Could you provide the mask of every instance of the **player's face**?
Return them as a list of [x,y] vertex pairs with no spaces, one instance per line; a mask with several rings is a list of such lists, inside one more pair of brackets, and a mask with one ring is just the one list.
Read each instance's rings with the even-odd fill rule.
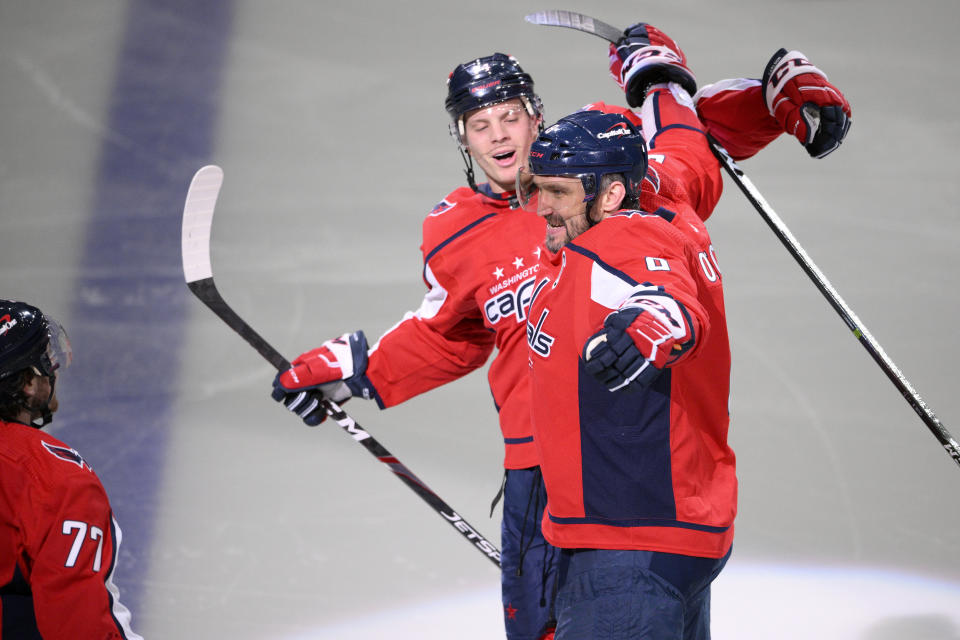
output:
[[468,112],[464,119],[464,141],[472,157],[487,177],[493,191],[498,193],[513,190],[518,169],[525,165],[530,148],[538,132],[537,120],[530,116],[519,99],[513,99],[496,105]]
[[574,177],[552,176],[533,176],[533,183],[537,196],[537,214],[545,219],[547,226],[545,244],[550,251],[555,252],[589,228],[587,216],[588,203],[584,202],[585,193],[581,179]]

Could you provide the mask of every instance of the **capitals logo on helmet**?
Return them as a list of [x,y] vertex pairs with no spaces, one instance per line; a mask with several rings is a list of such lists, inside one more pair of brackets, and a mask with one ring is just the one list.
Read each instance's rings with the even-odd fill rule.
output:
[[537,175],[564,176],[580,176],[588,201],[593,199],[604,175],[613,174],[623,174],[627,196],[639,197],[641,185],[647,170],[647,155],[644,137],[623,115],[595,110],[578,111],[563,118],[543,131],[531,147],[529,162],[531,173]]

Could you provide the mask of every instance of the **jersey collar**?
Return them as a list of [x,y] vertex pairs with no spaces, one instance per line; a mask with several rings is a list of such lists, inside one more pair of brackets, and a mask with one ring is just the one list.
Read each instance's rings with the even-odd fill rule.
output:
[[477,192],[485,197],[495,201],[509,205],[512,208],[517,208],[518,203],[515,191],[508,191],[499,193],[493,192],[489,183],[482,183],[477,186]]

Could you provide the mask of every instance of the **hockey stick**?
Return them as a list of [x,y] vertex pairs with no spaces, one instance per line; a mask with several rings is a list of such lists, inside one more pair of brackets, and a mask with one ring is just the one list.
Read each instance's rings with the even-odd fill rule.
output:
[[[197,171],[192,180],[185,201],[182,225],[182,255],[185,280],[190,290],[208,307],[279,371],[290,369],[290,363],[257,333],[223,300],[214,282],[210,257],[210,239],[214,210],[223,179],[223,172],[218,166],[208,165]],[[496,546],[486,539],[333,401],[324,400],[323,405],[326,412],[340,427],[365,448],[429,505],[494,564],[500,567],[500,553]]]
[[[713,152],[729,175],[793,257],[890,380],[955,462],[960,466],[960,446],[924,401],[820,270],[809,257],[794,236],[754,185],[723,147],[708,133],[707,138]],[[622,36],[623,32],[608,24],[584,15],[567,11],[547,11],[525,16],[526,21],[536,24],[567,27],[596,35],[614,43]]]
[[712,150],[727,172],[781,242],[848,327],[955,462],[960,466],[960,444],[952,436],[871,334],[808,255],[787,227],[749,179],[722,146],[708,134]]
[[608,24],[585,15],[563,10],[552,10],[539,12],[525,16],[525,20],[531,23],[539,25],[565,27],[592,34],[610,42],[615,42],[624,35],[622,31]]

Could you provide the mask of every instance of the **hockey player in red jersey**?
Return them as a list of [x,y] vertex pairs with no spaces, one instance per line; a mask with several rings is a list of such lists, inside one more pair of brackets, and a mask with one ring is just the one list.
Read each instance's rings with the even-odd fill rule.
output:
[[71,358],[70,346],[61,327],[38,309],[21,302],[0,300],[0,501],[0,638],[131,640],[142,638],[130,629],[130,613],[118,599],[118,591],[112,581],[121,535],[100,480],[76,450],[39,429],[49,423],[58,406],[54,383]]
[[[689,204],[645,213],[637,209],[648,166],[643,134],[621,115],[589,110],[567,116],[545,130],[531,147],[529,168],[518,175],[520,202],[538,212],[547,222],[545,261],[532,295],[527,324],[531,377],[532,423],[548,497],[541,528],[548,542],[562,549],[556,604],[556,640],[613,640],[621,638],[708,640],[710,583],[722,569],[731,548],[736,507],[735,457],[727,442],[730,357],[725,320],[721,276],[707,229]],[[688,168],[712,172],[711,153],[703,137],[669,153]],[[686,93],[677,83],[649,87],[646,100],[672,101]]]
[[[453,190],[426,215],[423,225],[423,279],[428,289],[418,309],[408,313],[370,348],[362,330],[331,340],[293,360],[293,368],[276,378],[272,396],[313,426],[325,419],[317,398],[325,396],[340,403],[354,395],[376,400],[381,408],[389,407],[478,369],[496,349],[488,378],[505,446],[501,537],[503,610],[507,636],[512,640],[539,640],[550,626],[556,552],[544,540],[539,526],[545,498],[531,425],[525,330],[527,308],[539,270],[545,227],[543,220],[515,206],[514,182],[542,125],[543,109],[532,79],[512,57],[498,53],[459,64],[449,76],[446,104],[452,134],[466,162],[467,185]],[[685,105],[658,98],[643,104],[642,117],[651,141],[653,166],[641,194],[645,207],[671,206],[675,201],[691,203],[702,218],[709,216],[722,190],[718,164],[713,173],[660,166],[673,147],[684,146],[690,137],[703,141],[703,131],[688,97]],[[707,96],[696,106],[708,109],[712,120],[705,125],[741,158],[754,154],[785,130],[764,105],[762,83],[746,81]],[[667,79],[661,57],[644,55],[656,49],[680,50],[674,42],[649,25],[640,24],[628,29],[611,59],[611,71],[630,96],[644,93],[650,79]],[[689,127],[661,128],[660,121],[676,121],[679,110],[689,119]],[[638,123],[641,115],[627,109],[597,104],[603,110],[620,111]],[[692,74],[683,62],[674,70],[695,86]],[[474,162],[486,176],[486,182],[475,182]],[[823,95],[814,95],[810,102],[816,106]]]

